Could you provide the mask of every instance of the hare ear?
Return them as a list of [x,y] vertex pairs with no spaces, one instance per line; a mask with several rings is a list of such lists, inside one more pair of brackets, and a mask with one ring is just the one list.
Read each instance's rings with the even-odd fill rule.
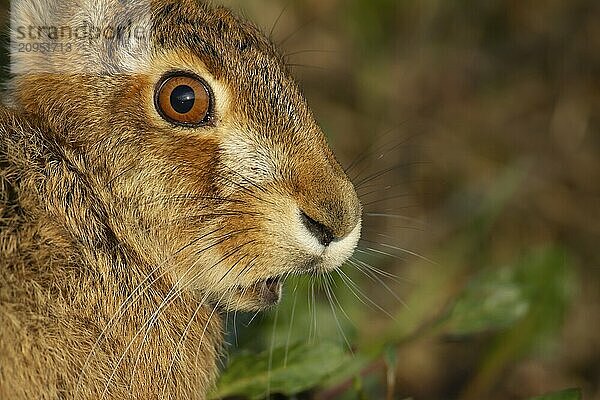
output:
[[133,72],[146,61],[150,54],[151,8],[151,0],[132,1],[124,0],[16,0],[11,3],[11,70],[14,74],[29,73],[114,73]]

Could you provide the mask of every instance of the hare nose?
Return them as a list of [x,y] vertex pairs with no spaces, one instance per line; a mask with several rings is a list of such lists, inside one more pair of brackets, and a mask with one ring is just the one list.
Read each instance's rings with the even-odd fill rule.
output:
[[302,222],[306,228],[319,242],[323,246],[327,247],[335,238],[334,234],[332,229],[308,216],[306,213],[301,211],[301,218]]

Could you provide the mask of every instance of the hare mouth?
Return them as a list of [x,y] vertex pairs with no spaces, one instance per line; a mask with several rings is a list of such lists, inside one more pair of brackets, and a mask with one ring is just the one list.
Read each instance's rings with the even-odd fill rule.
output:
[[283,282],[282,277],[274,276],[257,282],[248,287],[239,287],[238,290],[242,293],[249,294],[253,297],[260,299],[261,302],[268,306],[274,305],[278,303],[281,297]]

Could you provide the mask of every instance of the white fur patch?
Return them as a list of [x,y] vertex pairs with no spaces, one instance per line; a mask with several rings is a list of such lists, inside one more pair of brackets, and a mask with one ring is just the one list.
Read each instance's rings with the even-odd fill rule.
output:
[[339,267],[351,257],[357,245],[361,235],[362,221],[359,220],[355,228],[351,231],[349,235],[342,239],[334,241],[327,247],[323,256],[323,267],[327,270],[332,270]]
[[90,74],[115,73],[132,73],[138,71],[140,66],[148,63],[151,52],[150,34],[151,24],[151,4],[149,0],[127,3],[116,0],[67,0],[60,2],[44,0],[13,0],[11,4],[11,70],[13,74],[36,73],[61,73],[65,74],[82,73]]
[[292,234],[296,239],[299,244],[300,249],[310,255],[319,257],[321,261],[321,268],[326,271],[330,271],[339,267],[351,257],[360,239],[362,224],[360,220],[353,230],[345,237],[341,239],[337,239],[333,241],[327,246],[322,245],[319,241],[304,225],[299,214],[293,225]]

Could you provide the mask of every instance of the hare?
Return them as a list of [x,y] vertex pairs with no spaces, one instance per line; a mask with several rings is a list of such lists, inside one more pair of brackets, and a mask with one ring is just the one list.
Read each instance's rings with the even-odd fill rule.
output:
[[203,399],[215,381],[223,334],[220,314],[229,310],[257,311],[277,305],[286,275],[326,272],[340,267],[352,254],[361,232],[361,207],[353,186],[335,158],[279,51],[257,28],[226,9],[191,0],[134,2],[114,0],[13,0],[11,18],[11,74],[0,115],[0,399]]

